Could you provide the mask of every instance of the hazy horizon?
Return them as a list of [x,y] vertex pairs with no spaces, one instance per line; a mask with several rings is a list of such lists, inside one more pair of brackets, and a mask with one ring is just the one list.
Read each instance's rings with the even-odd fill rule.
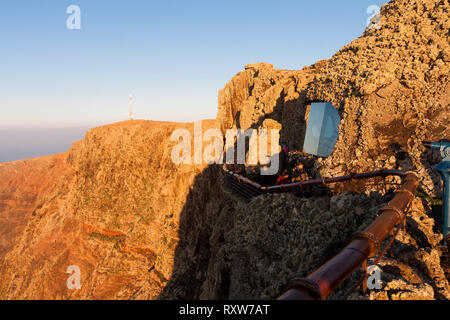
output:
[[[328,59],[343,46],[362,35],[366,27],[366,21],[372,15],[366,11],[372,5],[380,6],[388,0],[309,1],[285,0],[277,2],[260,0],[216,2],[212,1],[170,1],[166,2],[144,1],[121,2],[76,0],[44,1],[19,0],[3,2],[0,14],[0,35],[3,44],[0,53],[0,64],[2,72],[0,79],[0,128],[39,125],[50,127],[57,123],[63,126],[83,126],[98,122],[115,122],[128,118],[128,94],[134,94],[134,117],[144,119],[188,122],[199,119],[214,118],[217,111],[217,94],[236,73],[243,71],[246,64],[260,62],[272,63],[277,69],[300,69],[322,59]],[[71,4],[80,7],[81,30],[69,30],[65,24],[70,16],[66,11]]]
[[83,139],[86,131],[91,127],[73,127],[71,128],[41,128],[25,129],[21,128],[17,129],[12,128],[8,129],[0,129],[0,163],[8,162],[39,157],[61,153],[71,148],[72,143]]
[[[84,128],[126,120],[128,116],[128,95],[133,94],[134,118],[162,121],[191,122],[197,120],[215,118],[217,111],[217,94],[236,73],[243,71],[246,64],[260,62],[272,63],[277,69],[300,69],[322,59],[328,59],[343,46],[362,35],[366,27],[369,6],[380,6],[388,0],[311,1],[287,0],[277,2],[260,0],[216,2],[206,1],[176,1],[164,2],[144,1],[122,2],[76,0],[44,1],[19,0],[4,2],[0,14],[0,35],[3,44],[0,53],[1,76],[0,81],[0,129],[3,133],[0,142],[0,161],[63,152],[73,138],[80,138],[80,131],[72,128]],[[65,23],[70,15],[66,11],[71,4],[80,7],[81,30],[70,30]],[[55,144],[48,142],[44,130],[60,131],[62,135]]]
[[[0,163],[34,158],[62,153],[70,149],[74,142],[84,139],[85,133],[90,129],[97,127],[127,120],[126,118],[118,121],[98,123],[90,125],[75,127],[39,127],[39,126],[24,128],[0,128]],[[160,121],[164,122],[169,120],[145,120],[147,121]],[[199,120],[211,120],[209,119],[196,119]],[[134,119],[137,120],[143,120],[145,119]]]

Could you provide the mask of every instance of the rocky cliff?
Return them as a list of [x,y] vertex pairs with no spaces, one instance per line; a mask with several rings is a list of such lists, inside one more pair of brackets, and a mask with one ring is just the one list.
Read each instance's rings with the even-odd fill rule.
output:
[[[64,155],[3,164],[0,173],[2,179],[8,179],[8,184],[2,184],[2,213],[5,242],[1,264],[0,293],[2,299],[210,299],[273,298],[279,295],[290,278],[309,273],[333,255],[349,240],[352,233],[367,226],[376,216],[377,211],[392,195],[345,193],[331,197],[298,198],[289,194],[257,197],[249,203],[227,188],[220,167],[201,165],[174,165],[170,158],[173,145],[169,135],[177,128],[187,128],[192,134],[193,124],[158,123],[143,121],[131,121],[90,130],[83,141],[78,142]],[[376,298],[448,298],[447,283],[436,244],[441,239],[433,230],[434,222],[430,207],[417,199],[408,222],[407,232],[401,232],[395,246],[396,259],[383,259],[388,288],[372,296]],[[81,271],[81,290],[67,289],[67,267],[78,265]],[[341,293],[357,278],[356,274],[337,293]],[[211,122],[203,122],[203,130],[213,126]],[[371,297],[355,295],[358,299]]]
[[[246,202],[226,186],[220,166],[210,165],[175,165],[171,159],[171,151],[176,143],[169,138],[175,129],[186,128],[193,134],[193,124],[160,123],[149,121],[129,121],[91,130],[65,154],[0,165],[0,299],[39,299],[208,299],[275,298],[284,290],[286,282],[295,276],[305,276],[331,257],[349,240],[352,233],[363,228],[376,217],[378,209],[392,197],[392,188],[380,190],[369,184],[358,187],[358,193],[349,191],[323,197],[298,198],[292,194],[261,196]],[[278,70],[269,64],[250,64],[219,92],[218,114],[215,121],[203,121],[203,131],[215,125],[223,131],[229,128],[281,128],[280,143],[288,144],[293,152],[301,151],[311,101],[331,101],[342,118],[336,148],[330,157],[314,159],[322,176],[333,176],[382,168],[394,168],[418,171],[421,181],[422,197],[415,200],[404,231],[400,231],[394,246],[393,257],[387,256],[381,261],[383,289],[365,294],[357,290],[352,299],[446,299],[450,298],[442,253],[437,244],[441,240],[430,197],[440,195],[441,184],[432,167],[440,159],[436,152],[425,151],[420,144],[421,139],[436,140],[449,137],[449,1],[428,0],[414,1],[393,0],[381,8],[381,29],[367,30],[362,36],[343,48],[330,59],[299,70]],[[81,290],[67,289],[67,266],[78,265],[81,271]],[[360,274],[356,273],[329,298],[340,298]]]
[[431,167],[439,161],[439,154],[427,151],[420,145],[422,140],[437,140],[450,137],[450,101],[449,72],[450,51],[449,38],[449,0],[404,1],[394,0],[382,6],[380,14],[380,28],[368,28],[362,36],[345,46],[330,59],[298,71],[277,70],[267,63],[247,65],[245,71],[238,74],[219,92],[218,125],[223,130],[234,127],[245,129],[265,127],[281,128],[281,143],[287,143],[292,150],[302,151],[306,122],[311,102],[330,101],[338,110],[342,119],[339,137],[333,154],[326,159],[317,159],[324,165],[323,176],[333,176],[382,168],[399,168],[403,170],[414,170],[419,173],[423,189],[431,194],[440,194],[441,186],[439,177]]

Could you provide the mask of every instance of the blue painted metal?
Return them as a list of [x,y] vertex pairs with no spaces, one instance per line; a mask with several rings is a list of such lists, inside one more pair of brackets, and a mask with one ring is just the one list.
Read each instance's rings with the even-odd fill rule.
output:
[[330,102],[320,102],[318,103],[312,103],[310,110],[303,148],[306,153],[322,157],[327,157],[332,153],[339,134],[339,126],[341,119],[335,107]]
[[443,180],[444,187],[443,194],[443,230],[444,238],[448,236],[450,232],[450,211],[449,207],[450,203],[450,143],[446,142],[424,142],[425,146],[431,149],[440,150],[443,161],[436,166],[435,170],[439,172]]

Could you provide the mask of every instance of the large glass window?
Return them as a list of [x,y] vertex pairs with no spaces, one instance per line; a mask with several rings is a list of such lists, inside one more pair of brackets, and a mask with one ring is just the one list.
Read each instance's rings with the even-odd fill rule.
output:
[[304,152],[321,157],[327,157],[332,153],[339,134],[340,117],[336,109],[331,103],[327,102],[311,103],[304,144]]

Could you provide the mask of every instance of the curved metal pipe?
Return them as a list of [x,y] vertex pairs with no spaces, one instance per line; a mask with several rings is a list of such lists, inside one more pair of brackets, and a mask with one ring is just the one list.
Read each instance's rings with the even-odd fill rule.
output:
[[354,173],[347,175],[338,177],[334,177],[319,179],[308,180],[300,182],[293,183],[281,185],[275,185],[266,187],[243,176],[235,173],[225,168],[224,165],[223,170],[224,172],[232,176],[238,180],[253,187],[258,189],[261,193],[273,193],[288,192],[303,187],[315,185],[323,185],[352,180],[358,180],[376,177],[397,176],[404,178],[407,174],[405,172],[398,170],[394,170],[382,169],[380,170],[362,173]]
[[414,194],[419,185],[419,181],[417,175],[413,172],[407,172],[401,188],[396,191],[396,194],[386,207],[383,207],[380,215],[365,231],[356,233],[353,240],[339,253],[314,272],[305,278],[295,279],[291,281],[291,289],[278,298],[280,300],[311,300],[324,299],[355,270],[365,261],[370,257],[375,256],[380,249],[380,244],[393,229],[398,224],[405,218],[405,214],[414,198]]

